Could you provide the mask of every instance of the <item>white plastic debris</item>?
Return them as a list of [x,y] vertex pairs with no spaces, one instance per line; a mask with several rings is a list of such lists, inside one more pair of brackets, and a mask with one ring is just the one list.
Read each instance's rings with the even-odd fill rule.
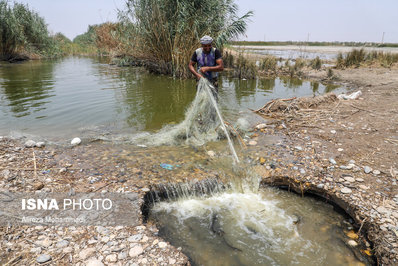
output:
[[362,94],[361,90],[358,91],[350,94],[349,95],[345,94],[341,94],[337,96],[339,98],[337,99],[344,100],[354,100],[359,98]]

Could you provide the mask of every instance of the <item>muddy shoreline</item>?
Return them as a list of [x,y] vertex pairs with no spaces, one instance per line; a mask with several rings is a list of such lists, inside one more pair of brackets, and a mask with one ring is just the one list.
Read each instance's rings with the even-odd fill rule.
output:
[[[259,144],[247,147],[247,154],[255,163],[254,169],[261,175],[263,185],[286,186],[298,193],[310,192],[325,198],[341,207],[353,218],[360,229],[358,242],[362,241],[370,246],[366,252],[376,256],[379,265],[396,265],[398,258],[398,189],[395,171],[398,167],[398,144],[397,107],[393,104],[398,102],[398,71],[394,69],[360,69],[336,71],[338,79],[334,82],[350,87],[354,90],[361,90],[363,94],[359,100],[333,103],[297,113],[273,114],[264,115],[269,121],[264,128],[254,130],[252,139]],[[209,157],[204,149],[185,148],[186,158],[179,158],[179,149],[170,162],[165,154],[174,148],[144,149],[132,149],[104,143],[90,143],[71,148],[52,146],[34,149],[37,171],[33,169],[32,148],[24,148],[24,140],[13,140],[0,138],[0,189],[11,191],[67,191],[71,189],[84,192],[100,191],[127,192],[135,193],[141,202],[152,186],[163,183],[197,181],[207,178],[219,178],[218,171],[208,166],[214,159]],[[142,223],[134,226],[110,228],[95,227],[89,228],[77,227],[69,229],[55,226],[47,227],[40,226],[0,227],[1,251],[0,264],[18,265],[35,263],[40,255],[47,255],[51,257],[44,265],[68,264],[85,265],[116,265],[128,263],[147,264],[189,264],[188,258],[178,249],[157,236],[156,225]],[[311,71],[305,74],[309,78],[323,80],[327,71]],[[159,167],[159,162],[181,164],[180,168],[170,171]],[[261,139],[273,136],[281,139],[276,143],[264,143]],[[372,168],[371,173],[365,173],[364,166]],[[217,152],[218,157],[226,156],[227,152]],[[355,166],[346,167],[350,163]]]

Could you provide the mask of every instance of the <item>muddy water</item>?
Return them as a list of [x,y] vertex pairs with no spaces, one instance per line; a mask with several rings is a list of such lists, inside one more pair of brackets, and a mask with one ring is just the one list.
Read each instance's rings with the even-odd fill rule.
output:
[[170,202],[158,203],[152,210],[152,217],[160,228],[159,234],[175,245],[182,247],[183,251],[190,257],[194,265],[366,265],[361,257],[360,252],[353,250],[346,244],[349,239],[343,234],[344,230],[351,230],[349,219],[334,211],[332,206],[310,198],[304,198],[291,193],[274,189],[266,188],[257,193],[249,192],[229,192],[217,194],[206,198],[193,198]]
[[[30,134],[51,139],[65,139],[74,136],[132,133],[158,130],[167,124],[177,123],[183,120],[185,110],[195,97],[195,80],[186,80],[182,81],[163,76],[151,75],[139,68],[123,68],[112,66],[97,58],[81,57],[71,57],[52,61],[31,61],[18,64],[0,63],[0,135]],[[220,81],[220,108],[227,121],[234,120],[239,112],[259,108],[269,99],[318,94],[337,89],[335,87],[293,79],[276,79],[242,80],[224,78]]]

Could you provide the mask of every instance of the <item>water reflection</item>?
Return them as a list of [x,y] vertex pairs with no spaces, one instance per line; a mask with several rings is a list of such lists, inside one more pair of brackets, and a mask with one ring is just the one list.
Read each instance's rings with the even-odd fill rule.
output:
[[[165,76],[152,75],[139,68],[128,67],[124,68],[109,65],[107,61],[84,57],[70,57],[55,61],[33,61],[20,64],[3,64],[0,68],[0,111],[0,134],[9,134],[10,130],[22,131],[31,134],[43,135],[47,137],[63,137],[73,133],[83,135],[89,131],[117,133],[133,133],[145,131],[156,131],[168,124],[177,123],[183,120],[185,111],[194,98],[196,91],[196,80],[178,80]],[[290,78],[243,80],[220,77],[219,104],[225,118],[232,124],[242,111],[261,108],[267,101],[277,98],[285,98],[305,96],[330,92],[338,87]]]
[[124,103],[124,108],[127,114],[126,121],[130,127],[137,127],[141,130],[150,131],[158,129],[165,124],[174,123],[183,120],[185,110],[193,99],[196,92],[196,84],[194,80],[177,80],[162,76],[158,76],[142,73],[142,69],[126,69],[119,72],[119,79],[122,85],[120,89],[116,91],[116,97],[119,101]]
[[[15,117],[23,117],[46,109],[46,105],[50,102],[49,98],[54,96],[54,80],[53,76],[54,66],[54,62],[42,61],[34,61],[24,64],[3,64],[0,74],[0,86],[2,92],[8,103],[4,104],[8,106]],[[35,118],[45,118],[46,115],[39,115]]]

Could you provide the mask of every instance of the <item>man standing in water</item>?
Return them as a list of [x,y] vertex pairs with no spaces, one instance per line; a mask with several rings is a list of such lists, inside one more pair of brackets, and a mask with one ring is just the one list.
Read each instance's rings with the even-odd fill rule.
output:
[[[197,49],[192,56],[189,65],[189,70],[195,75],[198,80],[203,77],[209,80],[214,86],[216,91],[212,93],[214,93],[217,100],[218,88],[218,73],[224,70],[223,62],[220,51],[214,47],[212,47],[213,40],[210,36],[204,35],[200,40],[200,42],[202,47]],[[194,66],[197,63],[197,71]]]

